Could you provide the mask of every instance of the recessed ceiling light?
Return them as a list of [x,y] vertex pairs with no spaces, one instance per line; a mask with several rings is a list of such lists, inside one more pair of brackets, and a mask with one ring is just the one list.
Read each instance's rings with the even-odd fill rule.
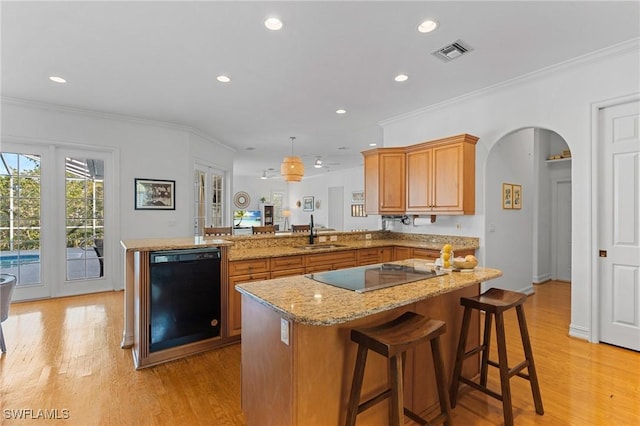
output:
[[400,74],[396,76],[395,76],[394,80],[397,82],[402,82],[407,81],[409,77],[405,74]]
[[343,109],[339,109],[335,111],[337,115],[338,114],[345,114],[346,112],[347,111]]
[[422,33],[428,33],[434,31],[438,26],[438,22],[433,20],[427,20],[418,25],[418,31]]
[[67,81],[63,78],[59,76],[50,76],[49,79],[54,82],[59,83],[66,83]]
[[275,31],[282,29],[283,25],[283,23],[280,19],[272,17],[265,20],[264,23],[265,27],[270,30]]
[[227,83],[231,81],[231,80],[228,76],[224,75],[220,75],[215,78],[220,82],[225,83]]
[[369,143],[369,146],[374,147],[372,146],[377,146],[377,143]]

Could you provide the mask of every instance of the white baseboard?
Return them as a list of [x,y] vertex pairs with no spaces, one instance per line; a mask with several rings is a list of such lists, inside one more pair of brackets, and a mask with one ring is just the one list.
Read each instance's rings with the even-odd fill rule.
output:
[[528,295],[530,295],[534,294],[533,284],[529,286],[516,290],[519,292],[524,293]]
[[537,275],[539,276],[534,276],[533,281],[534,284],[539,284],[548,281],[552,280],[552,278],[553,278],[551,273],[547,273],[549,274]]
[[569,330],[569,334],[570,336],[588,341],[590,340],[590,331],[588,328],[571,324]]

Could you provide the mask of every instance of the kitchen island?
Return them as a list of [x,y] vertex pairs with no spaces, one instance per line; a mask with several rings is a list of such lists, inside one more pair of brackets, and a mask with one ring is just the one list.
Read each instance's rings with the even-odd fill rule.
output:
[[[343,425],[356,355],[356,345],[350,341],[350,329],[388,321],[408,310],[445,321],[448,330],[440,340],[448,378],[453,365],[462,316],[459,297],[479,295],[480,283],[502,276],[501,270],[477,268],[472,272],[454,272],[440,276],[364,293],[358,293],[318,282],[305,276],[290,277],[240,284],[236,288],[242,295],[242,405],[248,425]],[[405,406],[422,415],[436,407],[437,401],[430,350],[426,343],[407,354],[405,393]],[[386,388],[387,378],[386,359],[372,353],[368,358],[362,394],[363,400]],[[388,420],[386,401],[359,415],[360,424],[386,424]],[[425,260],[411,259],[392,263],[417,268],[428,268]],[[477,314],[473,322],[469,345],[477,344],[479,337],[479,319]],[[478,363],[468,362],[465,366],[465,375],[472,376],[478,372]]]

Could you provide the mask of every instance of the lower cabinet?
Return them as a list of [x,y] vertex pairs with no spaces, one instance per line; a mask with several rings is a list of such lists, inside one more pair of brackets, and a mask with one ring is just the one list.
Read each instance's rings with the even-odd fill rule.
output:
[[346,251],[339,251],[335,252],[314,254],[306,256],[306,273],[320,272],[325,271],[347,268],[356,266],[356,250],[348,250]]
[[397,247],[393,247],[393,260],[397,261],[400,260],[404,260],[412,258],[412,255],[413,249],[409,247],[401,247],[395,246]]
[[277,278],[290,276],[303,275],[305,272],[305,256],[285,256],[279,257],[271,258],[271,278]]
[[393,261],[393,247],[378,247],[376,248],[370,248],[360,249],[357,251],[358,261],[358,266],[387,262]]
[[247,282],[265,280],[270,278],[270,268],[271,266],[269,258],[261,258],[259,259],[252,259],[237,261],[230,261],[229,266],[228,287],[227,328],[229,336],[239,336],[241,333],[241,294],[235,290],[235,285]]

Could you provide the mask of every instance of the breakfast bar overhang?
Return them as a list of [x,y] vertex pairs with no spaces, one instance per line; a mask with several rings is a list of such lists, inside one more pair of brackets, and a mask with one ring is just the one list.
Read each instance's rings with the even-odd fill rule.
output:
[[[364,293],[347,290],[322,283],[305,276],[290,277],[242,284],[236,287],[242,295],[242,407],[249,425],[337,425],[344,424],[357,346],[350,341],[350,329],[385,322],[407,311],[413,311],[445,322],[447,329],[441,341],[447,379],[451,375],[462,318],[459,297],[479,295],[480,283],[502,276],[501,270],[477,267],[473,272],[455,272]],[[405,405],[415,413],[427,413],[436,407],[437,402],[430,349],[425,343],[407,354],[405,381]],[[385,389],[387,385],[386,360],[376,354],[370,354],[366,367],[362,396],[363,400]],[[361,424],[382,425],[388,422],[386,401],[361,414],[357,419]],[[468,345],[476,345],[479,339],[480,324],[477,314],[473,319]],[[416,268],[428,268],[425,260],[412,259],[391,263]],[[469,361],[465,366],[464,375],[472,376],[478,373],[478,363]]]

